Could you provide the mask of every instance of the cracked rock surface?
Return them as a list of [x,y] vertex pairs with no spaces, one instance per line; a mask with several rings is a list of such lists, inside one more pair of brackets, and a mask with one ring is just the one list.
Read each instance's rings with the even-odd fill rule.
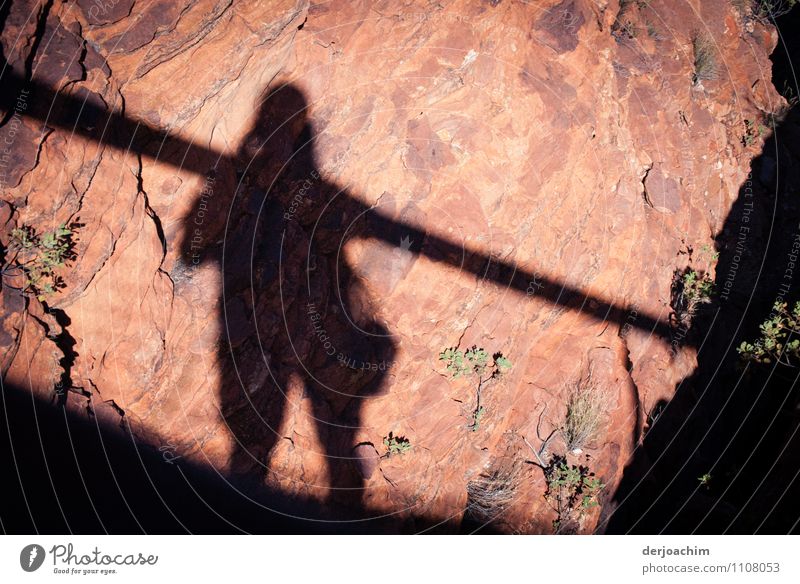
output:
[[[11,99],[3,102],[0,142],[13,144],[1,170],[0,239],[7,245],[12,228],[27,224],[41,231],[76,222],[76,259],[61,271],[66,287],[41,302],[2,285],[2,379],[72,409],[127,428],[136,438],[234,476],[245,476],[299,498],[327,501],[333,517],[393,515],[400,529],[414,530],[422,516],[457,531],[467,506],[467,483],[510,458],[529,460],[543,406],[545,435],[563,419],[569,383],[590,377],[611,396],[600,432],[570,461],[589,465],[606,486],[598,507],[581,518],[578,530],[590,533],[613,508],[610,498],[640,440],[647,414],[660,400],[669,400],[696,364],[696,348],[651,325],[670,322],[672,272],[686,267],[686,249],[713,245],[759,146],[743,144],[744,121],[785,105],[768,78],[775,31],[759,25],[749,33],[729,1],[677,2],[658,0],[629,16],[643,31],[632,39],[616,33],[617,1],[456,2],[157,0],[5,3],[1,43],[14,83]],[[505,355],[514,366],[483,393],[481,426],[471,429],[476,385],[471,378],[450,379],[438,357],[443,348],[476,346]],[[501,531],[550,532],[554,514],[543,497],[546,482],[539,468],[524,464],[519,495],[504,511]],[[725,74],[693,86],[692,31],[702,26],[715,43]],[[407,438],[413,447],[405,454],[382,456],[388,432]]]

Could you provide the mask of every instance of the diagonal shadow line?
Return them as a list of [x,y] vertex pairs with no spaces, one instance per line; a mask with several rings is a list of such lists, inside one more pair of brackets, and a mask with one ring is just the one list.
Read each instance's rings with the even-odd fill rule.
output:
[[[155,161],[164,163],[205,176],[218,161],[233,158],[218,151],[195,144],[126,114],[107,110],[100,99],[92,99],[93,94],[87,92],[83,98],[61,93],[34,81],[27,81],[8,68],[1,78],[0,107],[7,112],[13,110],[17,94],[22,89],[29,90],[31,107],[19,113],[25,117],[38,120],[46,126],[62,128],[80,136],[127,151],[132,150]],[[352,202],[371,212],[371,221],[376,228],[370,236],[394,246],[399,244],[391,235],[401,229],[413,240],[426,242],[423,246],[412,251],[435,262],[458,267],[480,278],[489,280],[529,297],[539,298],[566,309],[577,310],[599,321],[611,321],[623,326],[637,328],[647,332],[667,343],[671,342],[673,331],[667,321],[639,310],[634,311],[532,271],[522,270],[511,262],[496,259],[478,250],[470,250],[450,240],[427,232],[407,222],[387,217],[375,208],[370,208],[357,201]],[[38,104],[49,104],[45,112]],[[533,286],[535,294],[529,293]]]

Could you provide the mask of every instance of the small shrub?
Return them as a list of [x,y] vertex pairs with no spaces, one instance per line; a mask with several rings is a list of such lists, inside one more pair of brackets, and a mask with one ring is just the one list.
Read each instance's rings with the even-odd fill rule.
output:
[[394,436],[392,431],[383,439],[383,443],[387,450],[383,457],[388,457],[394,454],[403,454],[411,450],[412,446],[409,440],[403,436]]
[[682,271],[676,269],[673,275],[672,290],[672,306],[674,317],[678,324],[688,327],[702,305],[711,303],[715,292],[714,280],[704,271],[687,268]]
[[697,85],[702,81],[713,80],[717,78],[718,72],[716,56],[712,42],[707,38],[696,32],[692,38],[692,45],[694,61],[693,85]]
[[710,488],[711,483],[712,479],[712,475],[710,473],[706,473],[698,477],[698,481],[702,487],[709,488]]
[[64,286],[62,278],[57,274],[56,269],[65,266],[67,262],[74,259],[74,227],[61,224],[57,229],[38,235],[32,226],[24,226],[12,230],[8,249],[11,259],[3,270],[3,275],[10,275],[21,272],[24,278],[22,291],[34,294],[40,301]]
[[457,378],[473,374],[482,375],[488,363],[489,355],[484,349],[475,346],[465,351],[455,348],[449,348],[442,351],[439,356],[439,359],[446,362],[446,368],[453,378]]
[[796,303],[790,310],[786,302],[776,302],[770,315],[760,326],[760,337],[753,342],[742,342],[736,350],[743,359],[763,364],[774,362],[788,366],[793,366],[800,361],[800,339],[796,338],[800,333],[800,302]]
[[713,247],[708,244],[703,244],[700,249],[701,254],[709,261],[714,261],[718,260],[719,256],[719,252],[714,251]]
[[556,518],[553,522],[554,532],[559,533],[573,530],[575,522],[587,510],[598,505],[597,497],[605,485],[585,466],[568,465],[564,457],[555,457],[552,464],[545,471],[546,487],[545,498],[557,514]]
[[488,369],[491,377],[497,377],[512,367],[511,362],[500,353],[495,353],[490,367],[489,362],[490,355],[485,349],[474,346],[465,351],[455,348],[447,348],[440,352],[438,360],[446,362],[446,370],[455,378],[473,375],[482,376]]
[[564,421],[561,431],[567,451],[580,451],[591,439],[595,437],[601,426],[604,413],[608,406],[608,400],[605,393],[590,382],[584,383],[578,383],[573,386],[569,394]]
[[714,281],[706,274],[693,270],[689,270],[683,276],[683,294],[688,298],[690,302],[701,303],[709,303],[714,292]]
[[759,124],[754,121],[749,119],[745,119],[745,132],[742,138],[742,142],[744,146],[750,146],[756,143],[758,139],[765,135],[768,131],[768,128],[762,124]]
[[479,430],[481,421],[485,413],[485,409],[483,406],[479,406],[472,412],[472,423],[468,426],[470,430],[474,432]]
[[468,376],[478,376],[478,383],[476,394],[476,405],[471,415],[471,422],[467,427],[474,432],[479,429],[481,420],[485,413],[485,408],[481,405],[482,391],[485,384],[500,377],[513,366],[511,361],[498,352],[493,355],[491,365],[489,361],[489,354],[485,349],[475,346],[465,351],[455,348],[447,348],[440,352],[439,360],[445,362],[447,370],[453,378]]

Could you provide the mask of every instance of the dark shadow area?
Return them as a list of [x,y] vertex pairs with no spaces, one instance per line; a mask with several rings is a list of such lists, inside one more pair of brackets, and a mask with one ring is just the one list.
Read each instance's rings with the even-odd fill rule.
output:
[[[227,474],[219,474],[210,465],[198,464],[179,457],[167,446],[156,448],[135,438],[123,427],[34,398],[29,391],[3,384],[0,399],[0,463],[5,470],[3,496],[0,500],[0,532],[8,534],[140,534],[231,534],[246,533],[269,534],[335,534],[452,532],[453,528],[449,519],[421,515],[403,522],[387,517],[358,522],[320,521],[307,519],[331,514],[318,501],[295,497],[261,485],[255,487]],[[491,527],[481,533],[492,533]]]
[[[702,341],[696,372],[681,382],[671,403],[658,404],[643,443],[627,468],[614,500],[618,506],[606,525],[609,533],[797,533],[800,529],[796,501],[800,493],[800,391],[797,386],[798,369],[781,366],[745,364],[736,350],[740,343],[758,338],[760,325],[769,315],[776,300],[792,303],[799,299],[800,273],[797,254],[800,245],[800,110],[795,104],[788,111],[778,112],[760,155],[752,161],[750,178],[743,184],[715,243],[719,258],[715,277],[716,299],[693,321],[691,334],[697,347]],[[774,81],[776,88],[798,88],[791,66],[800,63],[800,45],[796,36],[800,20],[800,10],[796,9],[778,22],[784,40],[774,54]],[[752,123],[770,127],[774,121],[766,118]]]
[[173,450],[156,448],[138,441],[123,428],[108,426],[93,416],[74,414],[61,406],[45,403],[33,397],[29,391],[3,384],[0,412],[3,428],[0,432],[0,462],[4,471],[3,497],[0,506],[0,527],[4,533],[240,533],[341,533],[355,530],[354,526],[327,524],[301,519],[320,512],[313,501],[289,500],[280,493],[261,488],[257,492],[217,474],[211,469],[176,458]]

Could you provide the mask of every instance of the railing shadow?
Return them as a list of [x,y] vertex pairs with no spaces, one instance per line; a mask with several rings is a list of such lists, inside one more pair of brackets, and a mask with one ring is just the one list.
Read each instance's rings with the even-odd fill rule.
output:
[[[30,106],[21,115],[38,120],[45,126],[63,129],[71,133],[181,169],[207,177],[222,165],[236,166],[242,155],[229,156],[188,141],[127,114],[107,110],[104,104],[88,92],[70,95],[55,91],[36,81],[27,81],[9,69],[2,75],[3,89],[0,93],[0,106],[5,112],[14,108],[16,96],[12,89],[27,88]],[[436,234],[425,228],[403,219],[388,217],[379,210],[364,206],[364,211],[369,210],[374,227],[369,236],[393,246],[399,246],[401,242],[392,238],[401,230],[414,241],[427,243],[413,252],[436,262],[458,267],[464,272],[524,295],[528,294],[532,282],[537,282],[536,297],[569,309],[577,310],[600,321],[606,320],[639,328],[669,343],[672,335],[667,318],[639,311],[634,322],[627,322],[629,308],[590,294],[538,273],[536,269],[520,267],[513,262],[501,260],[478,249]],[[270,132],[264,133],[266,127],[277,129],[286,136],[292,127],[279,129],[286,120],[261,120],[269,124],[253,131],[266,142]],[[290,114],[296,120],[288,122],[293,126],[305,115],[301,109]],[[353,208],[362,203],[352,200]]]

